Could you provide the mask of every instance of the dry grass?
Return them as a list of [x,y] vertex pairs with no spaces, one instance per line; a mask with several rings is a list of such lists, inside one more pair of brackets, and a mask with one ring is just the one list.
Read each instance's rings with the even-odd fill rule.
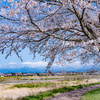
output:
[[[4,98],[8,98],[12,98],[15,99],[19,97],[22,97],[30,95],[40,93],[38,92],[43,92],[54,89],[51,87],[50,88],[48,87],[49,88],[43,87],[39,88],[20,88],[22,89],[18,88],[8,89],[6,88],[1,90],[0,93],[0,98],[3,98],[3,99],[0,100],[4,100]],[[5,87],[4,85],[2,88]],[[1,87],[0,86],[0,88],[1,88]]]

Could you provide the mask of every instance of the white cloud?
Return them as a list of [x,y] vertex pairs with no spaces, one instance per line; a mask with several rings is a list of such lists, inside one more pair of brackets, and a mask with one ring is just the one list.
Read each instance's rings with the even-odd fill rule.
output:
[[25,65],[29,65],[31,67],[40,67],[47,66],[48,63],[46,62],[41,61],[37,62],[24,62],[21,64]]
[[[39,61],[37,62],[24,62],[21,64],[26,65],[27,65],[31,67],[46,67],[48,63],[48,62]],[[55,63],[54,62],[52,66],[55,67],[53,66],[57,67],[55,66],[60,67],[64,67]]]
[[16,63],[12,61],[13,62],[8,63],[11,64],[18,64]]
[[[12,61],[12,62],[9,63],[9,65],[15,65],[16,68],[16,66],[19,67],[24,67],[25,66],[32,67],[36,68],[34,67],[40,67],[38,68],[42,67],[40,68],[45,67],[46,67],[48,63],[48,62],[41,61],[35,62],[26,62],[20,63],[16,63]],[[55,67],[60,67],[58,68],[65,67],[70,67],[77,68],[81,68],[82,66],[80,61],[76,61],[71,63],[66,62],[66,64],[67,65],[63,66],[59,64],[59,65],[55,63],[54,62],[52,66]]]
[[69,64],[69,66],[73,67],[78,68],[82,66],[80,61],[76,61],[74,62]]
[[[8,68],[14,68],[12,69],[17,68],[23,68],[21,67],[25,68],[23,67],[32,68],[37,68],[39,70],[46,68],[46,67],[48,63],[48,62],[41,61],[35,62],[26,62],[20,63],[16,63],[12,61],[13,62],[8,63],[10,64],[0,65],[0,68],[5,68],[3,67]],[[66,62],[66,66],[65,64],[64,66],[58,65],[55,63],[52,65],[51,69],[55,69],[56,70],[57,69],[58,70],[62,69],[65,70],[63,69],[68,70],[75,70],[80,69],[84,66],[80,64],[82,63],[79,61],[75,61],[71,63]],[[90,63],[89,62],[89,64],[90,64]]]
[[79,61],[75,61],[71,63],[67,62],[65,63],[67,64],[62,66],[61,64],[57,65],[58,64],[54,63],[53,66],[62,67],[72,67],[77,68],[82,67],[81,62]]

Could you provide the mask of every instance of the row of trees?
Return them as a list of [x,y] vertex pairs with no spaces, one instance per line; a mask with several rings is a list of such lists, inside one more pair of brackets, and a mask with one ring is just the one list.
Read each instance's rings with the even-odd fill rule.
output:
[[99,3],[100,4],[99,0],[0,0],[0,50],[3,54],[5,51],[7,55],[6,58],[13,52],[15,52],[20,59],[23,60],[22,59],[19,54],[19,52],[20,52],[27,47],[28,47],[30,51],[33,55],[33,57],[35,57],[37,53],[43,56],[45,60],[49,59],[49,61],[47,67],[48,69],[52,65],[56,57],[58,59],[57,64],[61,63],[65,65],[66,61],[71,62],[76,58],[80,58],[82,61],[82,63],[89,62],[91,60],[97,64],[100,60],[100,7]]

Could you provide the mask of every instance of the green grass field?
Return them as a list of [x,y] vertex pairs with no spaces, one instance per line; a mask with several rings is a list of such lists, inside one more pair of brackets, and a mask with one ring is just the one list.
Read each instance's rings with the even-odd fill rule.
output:
[[100,100],[100,87],[99,89],[93,90],[90,91],[83,95],[81,100]]

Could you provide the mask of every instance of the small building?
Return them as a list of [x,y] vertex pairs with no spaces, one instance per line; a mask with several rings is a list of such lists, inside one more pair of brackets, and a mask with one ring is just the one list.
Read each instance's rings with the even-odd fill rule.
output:
[[1,73],[0,72],[0,77],[4,77],[5,76]]

